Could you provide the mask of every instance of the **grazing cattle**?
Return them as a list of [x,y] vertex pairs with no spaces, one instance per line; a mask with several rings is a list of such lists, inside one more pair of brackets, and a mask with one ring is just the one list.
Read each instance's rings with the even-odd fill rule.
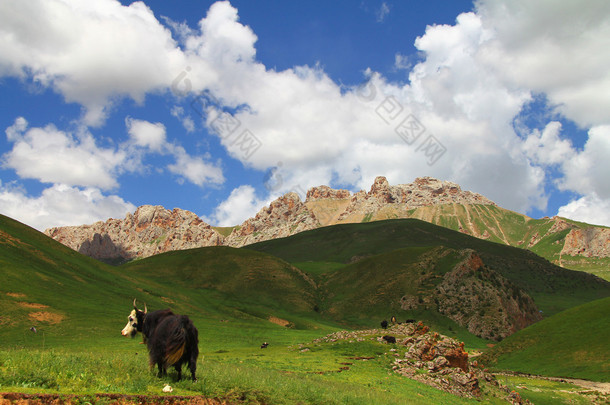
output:
[[388,343],[396,343],[396,338],[393,336],[386,335],[385,337],[384,335],[382,339]]
[[381,327],[384,329],[387,329],[388,325],[388,324],[387,320],[383,320],[381,323]]
[[159,377],[166,375],[168,367],[174,367],[178,374],[178,381],[182,376],[182,367],[185,363],[191,372],[192,380],[195,381],[196,364],[198,356],[198,332],[190,319],[185,315],[176,315],[170,309],[159,310],[148,313],[146,306],[144,311],[137,309],[134,298],[133,309],[128,317],[128,323],[122,331],[121,335],[134,337],[140,331],[143,336],[143,340],[148,346],[150,367],[158,366]]
[[268,342],[263,342],[260,347],[262,348],[260,349],[267,348],[269,344]]

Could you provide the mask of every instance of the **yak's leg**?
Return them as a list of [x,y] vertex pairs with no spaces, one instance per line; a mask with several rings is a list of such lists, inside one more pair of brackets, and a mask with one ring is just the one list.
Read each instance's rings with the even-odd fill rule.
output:
[[182,377],[182,365],[181,363],[179,364],[174,365],[175,370],[177,371],[178,375],[177,381],[180,381]]
[[191,372],[192,380],[193,381],[197,381],[196,374],[195,376],[196,370],[196,360],[197,360],[196,356],[191,356],[189,363],[189,368]]
[[158,370],[158,377],[160,378],[166,375],[166,369],[164,364],[162,360],[161,360],[157,362]]

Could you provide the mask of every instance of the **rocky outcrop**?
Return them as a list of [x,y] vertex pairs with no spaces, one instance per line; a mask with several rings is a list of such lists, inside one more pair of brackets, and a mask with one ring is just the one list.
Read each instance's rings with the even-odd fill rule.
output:
[[593,257],[610,257],[610,229],[606,228],[592,227],[586,228],[575,228],[570,231],[565,238],[565,242],[560,254],[562,255]]
[[338,190],[333,189],[327,186],[323,185],[324,186],[313,187],[308,190],[306,197],[306,202],[321,200],[334,199],[346,199],[351,197],[351,193],[347,190],[342,189]]
[[398,356],[395,360],[392,369],[399,374],[425,383],[434,387],[457,395],[469,397],[478,397],[480,393],[478,376],[470,370],[468,354],[464,349],[464,343],[431,331],[420,322],[416,325],[399,326],[397,330],[408,335],[404,338],[400,338],[400,345],[406,346],[406,352],[404,356]]
[[436,287],[422,295],[406,295],[400,298],[400,308],[407,311],[428,308],[435,308],[440,313],[466,328],[473,334],[486,339],[499,340],[542,319],[541,315],[531,297],[500,274],[486,266],[478,254],[474,250],[466,249],[460,253],[463,258],[452,270],[445,273]]
[[247,220],[239,227],[233,230],[231,234],[226,238],[225,244],[229,246],[238,247],[266,240],[289,236],[307,230],[314,229],[321,226],[315,216],[300,199],[297,193],[291,192],[275,200],[267,207],[265,207],[258,212],[255,217]]
[[573,227],[573,225],[569,224],[567,221],[562,218],[556,216],[552,218],[553,224],[547,233],[547,234],[551,234],[563,231],[563,230],[568,229]]
[[499,340],[542,319],[541,315],[531,297],[497,272],[485,266],[478,254],[471,250],[466,250],[465,259],[444,275],[442,281],[435,289],[432,300],[437,303],[438,311],[462,326],[466,327],[473,334],[488,339]]
[[142,258],[169,251],[186,249],[204,246],[214,246],[224,244],[224,238],[209,225],[204,222],[194,213],[180,209],[168,210],[160,206],[145,205],[138,208],[133,214],[129,213],[124,219],[110,219],[105,222],[98,222],[91,225],[61,227],[46,229],[46,234],[67,246],[86,255],[100,260],[118,262],[135,258]]
[[439,180],[429,177],[416,178],[413,183],[391,186],[385,177],[380,176],[376,178],[368,194],[362,191],[353,195],[351,202],[339,217],[339,221],[348,222],[356,222],[390,218],[395,217],[404,218],[409,217],[408,211],[418,207],[449,204],[472,204],[495,205],[494,202],[479,194],[468,191],[464,191],[455,183]]
[[[377,329],[350,331],[339,331],[313,341],[314,344],[334,344],[338,342],[345,344],[363,342],[367,340],[375,341],[387,346],[389,350],[386,354],[395,357],[391,369],[399,375],[413,379],[450,393],[464,397],[477,398],[480,394],[479,380],[484,376],[481,371],[470,366],[468,353],[464,350],[464,343],[432,331],[420,322],[409,324],[396,324],[387,329]],[[373,357],[353,357],[354,360],[367,360]],[[486,378],[491,381],[493,377],[487,374]]]

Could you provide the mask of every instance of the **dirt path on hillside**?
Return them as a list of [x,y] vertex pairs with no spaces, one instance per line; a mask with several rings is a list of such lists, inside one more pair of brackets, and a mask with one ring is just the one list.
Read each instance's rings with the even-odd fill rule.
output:
[[0,405],[71,405],[81,404],[89,402],[93,403],[101,401],[106,404],[121,405],[151,405],[155,404],[172,405],[232,405],[239,404],[242,402],[236,401],[230,401],[217,398],[208,398],[197,396],[158,396],[111,394],[78,395],[68,394],[35,394],[13,393],[0,393]]
[[568,382],[586,388],[606,394],[610,396],[610,383],[596,382],[584,380],[572,379],[562,379]]
[[596,391],[606,395],[610,395],[610,383],[606,382],[599,382],[579,379],[552,377],[543,376],[518,373],[494,373],[494,375],[499,376],[505,375],[508,376],[517,376],[527,378],[532,378],[573,384],[589,390]]

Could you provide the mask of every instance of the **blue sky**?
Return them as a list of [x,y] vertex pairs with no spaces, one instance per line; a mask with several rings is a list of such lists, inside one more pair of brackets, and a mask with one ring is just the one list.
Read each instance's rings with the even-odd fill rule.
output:
[[324,184],[353,191],[368,190],[375,176],[385,175],[392,184],[408,183],[423,175],[453,181],[465,188],[483,194],[501,206],[535,217],[560,215],[591,223],[610,225],[610,52],[610,2],[590,1],[585,9],[579,1],[364,1],[241,1],[223,2],[201,1],[35,1],[1,0],[0,5],[0,136],[0,212],[42,230],[50,226],[75,225],[122,217],[144,203],[191,210],[213,225],[237,225],[283,193],[294,191],[303,197],[309,187]]

